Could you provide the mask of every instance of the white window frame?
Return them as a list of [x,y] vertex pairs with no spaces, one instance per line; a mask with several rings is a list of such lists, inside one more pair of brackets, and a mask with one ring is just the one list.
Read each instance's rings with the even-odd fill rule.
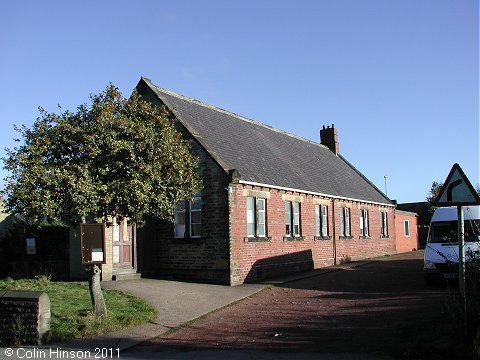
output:
[[[246,228],[247,233],[247,237],[255,237],[256,233],[255,214],[255,198],[253,197],[247,197],[246,200],[246,214],[247,230]],[[250,230],[252,227],[253,231]]]
[[[185,200],[181,200],[178,204],[175,205],[174,212],[174,238],[176,239],[185,238],[186,236],[186,204]],[[183,220],[183,222],[179,222],[179,220]]]
[[285,201],[285,236],[290,237],[291,237],[293,232],[292,223],[293,223],[292,218],[292,214],[291,201]]
[[285,201],[285,236],[293,238],[301,238],[301,207],[299,202]]
[[296,202],[292,202],[292,206],[293,224],[293,233],[294,237],[300,237],[301,235],[300,210],[300,203]]
[[315,236],[317,237],[321,237],[325,238],[328,237],[328,206],[326,205],[315,205]]
[[[266,199],[262,198],[252,197],[247,197],[247,205],[246,209],[247,213],[247,237],[267,238],[266,205]],[[252,233],[249,229],[249,224],[253,224],[254,233]],[[253,206],[249,210],[249,202]]]
[[328,237],[328,206],[326,205],[321,205],[320,209],[321,225],[321,236],[326,237]]
[[351,237],[351,229],[350,212],[350,208],[348,207],[342,207],[340,210],[340,236],[347,238],[347,237]]
[[[175,206],[174,211],[174,239],[180,239],[189,238],[196,239],[201,238],[201,228],[202,220],[201,222],[202,212],[202,200],[201,193],[194,194],[193,201],[188,202],[184,200],[181,200],[180,203]],[[200,233],[194,235],[193,225],[200,225]],[[192,214],[199,214],[199,221],[194,222]],[[198,207],[193,204],[200,202],[200,206]],[[183,219],[183,223],[178,221]]]
[[[202,225],[201,227],[202,221],[202,201],[201,194],[197,193],[189,204],[189,210],[190,208],[189,217],[189,232],[190,238],[199,238],[201,237]],[[194,234],[193,227],[193,225],[200,225],[200,229],[199,234],[195,235],[191,235]],[[199,221],[194,222],[192,214],[199,214]],[[194,204],[199,202],[199,207],[195,206]]]
[[369,235],[369,211],[366,209],[361,209],[360,212],[360,236],[364,237],[368,237]]
[[409,237],[411,236],[410,233],[411,235],[410,226],[410,221],[408,220],[404,220],[404,231],[405,237]]
[[381,216],[381,236],[386,237],[390,236],[389,235],[388,230],[388,214],[386,211],[382,211],[380,212]]
[[[257,198],[256,205],[256,215],[257,225],[256,227],[257,237],[266,237],[266,225],[267,227],[266,220],[266,199],[262,198]],[[263,232],[261,229],[261,225],[263,225]],[[262,206],[259,205],[262,204]]]

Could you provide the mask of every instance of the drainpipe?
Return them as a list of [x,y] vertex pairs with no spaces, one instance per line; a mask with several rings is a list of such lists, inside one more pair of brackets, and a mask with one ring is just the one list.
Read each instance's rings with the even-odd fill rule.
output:
[[238,279],[236,279],[235,271],[238,267],[238,263],[237,258],[233,251],[232,224],[232,210],[233,206],[236,201],[234,191],[235,191],[235,187],[239,182],[240,176],[239,172],[235,169],[229,170],[229,183],[226,189],[227,191],[228,217],[229,218],[228,225],[228,266],[229,272],[228,276],[229,286],[238,285]]
[[333,251],[334,265],[337,265],[337,260],[336,241],[336,225],[335,216],[336,212],[335,207],[335,199],[332,199],[332,213],[333,231]]

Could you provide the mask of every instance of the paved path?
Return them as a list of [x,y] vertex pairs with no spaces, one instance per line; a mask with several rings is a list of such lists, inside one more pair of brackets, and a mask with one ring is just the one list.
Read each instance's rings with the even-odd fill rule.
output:
[[149,323],[130,329],[94,338],[78,340],[64,344],[59,344],[62,348],[85,349],[93,349],[97,347],[126,349],[153,337],[159,336],[176,327],[198,318],[213,311],[250,296],[264,289],[267,285],[257,284],[248,284],[234,287],[205,284],[190,283],[150,279],[140,279],[114,282],[102,282],[102,288],[123,291],[144,299],[156,308],[158,312],[158,317],[154,323]]

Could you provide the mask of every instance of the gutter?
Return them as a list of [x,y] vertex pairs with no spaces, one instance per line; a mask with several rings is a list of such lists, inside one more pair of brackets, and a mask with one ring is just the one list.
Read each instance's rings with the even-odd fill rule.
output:
[[360,202],[374,205],[378,205],[395,208],[395,205],[386,203],[375,202],[362,199],[351,198],[321,193],[298,189],[285,187],[274,185],[254,182],[250,181],[240,180],[238,182],[241,184],[256,186],[271,188],[281,190],[296,192],[313,195],[321,196],[333,199],[340,200],[345,200],[349,201]]

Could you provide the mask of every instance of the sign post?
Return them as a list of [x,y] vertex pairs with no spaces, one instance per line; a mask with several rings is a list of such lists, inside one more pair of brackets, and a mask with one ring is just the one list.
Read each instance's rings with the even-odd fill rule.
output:
[[82,223],[80,226],[80,249],[82,264],[86,265],[85,269],[88,275],[89,288],[90,292],[94,316],[95,319],[99,319],[107,314],[107,310],[100,283],[100,276],[101,270],[99,266],[100,265],[105,263],[105,243],[104,224],[88,224]]
[[464,230],[464,221],[463,206],[476,205],[480,205],[480,198],[470,182],[459,165],[455,163],[452,168],[437,196],[434,202],[435,206],[440,207],[457,206],[458,222],[458,235],[459,257],[459,290],[461,298],[463,304],[464,316],[466,316],[466,311],[467,307],[466,300],[465,272]]
[[[462,299],[465,299],[466,294],[465,281],[465,256],[464,245],[465,247],[464,238],[464,218],[463,209],[462,205],[457,207],[458,219],[458,233],[459,255],[459,289]],[[465,307],[466,311],[466,301],[464,301]]]

